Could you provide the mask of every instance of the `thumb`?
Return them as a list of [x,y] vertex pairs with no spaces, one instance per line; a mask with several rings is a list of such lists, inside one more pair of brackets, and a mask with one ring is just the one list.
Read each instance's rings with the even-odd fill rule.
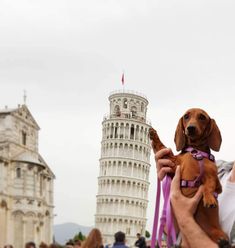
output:
[[180,166],[177,166],[176,169],[175,174],[172,180],[171,187],[171,191],[180,191]]
[[203,194],[203,185],[201,185],[193,198],[196,204],[198,204],[201,199],[201,198]]
[[173,179],[178,185],[180,182],[180,167],[181,166],[177,165],[174,178]]

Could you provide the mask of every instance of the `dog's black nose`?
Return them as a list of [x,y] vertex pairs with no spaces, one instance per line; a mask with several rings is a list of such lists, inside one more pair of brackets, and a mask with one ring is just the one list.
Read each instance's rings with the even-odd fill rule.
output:
[[189,135],[191,135],[195,134],[196,128],[197,127],[191,125],[187,127],[187,128]]

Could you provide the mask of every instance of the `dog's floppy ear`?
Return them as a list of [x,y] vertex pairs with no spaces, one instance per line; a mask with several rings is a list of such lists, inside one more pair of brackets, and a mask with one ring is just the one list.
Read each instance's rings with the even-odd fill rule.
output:
[[176,150],[178,151],[182,150],[185,146],[186,140],[184,131],[183,122],[183,118],[180,118],[180,119],[177,126],[175,133],[174,141],[176,145]]
[[219,151],[220,150],[220,146],[222,142],[222,139],[220,131],[214,119],[211,119],[210,122],[209,132],[208,139],[208,145],[211,149],[215,151]]

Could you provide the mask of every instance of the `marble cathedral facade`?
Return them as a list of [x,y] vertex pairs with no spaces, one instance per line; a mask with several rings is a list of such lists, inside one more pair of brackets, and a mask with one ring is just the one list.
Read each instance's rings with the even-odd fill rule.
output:
[[11,244],[16,248],[23,248],[25,243],[29,241],[34,241],[37,245],[42,241],[47,243],[51,243],[53,238],[52,228],[53,224],[53,183],[55,176],[45,161],[39,153],[38,148],[38,133],[40,128],[32,115],[26,105],[20,105],[14,109],[6,108],[0,111],[0,248],[7,244]]

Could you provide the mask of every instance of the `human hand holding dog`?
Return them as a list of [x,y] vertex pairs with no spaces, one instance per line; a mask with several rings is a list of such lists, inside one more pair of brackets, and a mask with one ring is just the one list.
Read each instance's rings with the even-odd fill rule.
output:
[[194,219],[194,215],[196,211],[199,202],[202,196],[203,186],[200,186],[197,192],[194,197],[190,198],[186,197],[181,193],[180,184],[180,168],[181,167],[177,166],[175,174],[171,184],[170,197],[172,208],[180,230],[183,238],[185,239],[184,243],[181,247],[188,247],[192,248],[205,247],[214,248],[218,247],[206,234],[199,226]]
[[167,155],[173,154],[171,149],[169,148],[164,148],[158,151],[158,152],[153,149],[154,153],[158,178],[161,180],[163,180],[166,174],[169,173],[173,173],[172,167],[176,166],[175,165],[170,159],[165,159],[164,157]]
[[180,168],[181,167],[177,166],[174,178],[173,179],[171,185],[170,195],[171,203],[175,216],[179,225],[182,223],[183,225],[188,218],[193,218],[197,208],[197,206],[202,196],[203,190],[203,186],[200,186],[194,197],[190,198],[186,197],[181,193],[180,184]]

